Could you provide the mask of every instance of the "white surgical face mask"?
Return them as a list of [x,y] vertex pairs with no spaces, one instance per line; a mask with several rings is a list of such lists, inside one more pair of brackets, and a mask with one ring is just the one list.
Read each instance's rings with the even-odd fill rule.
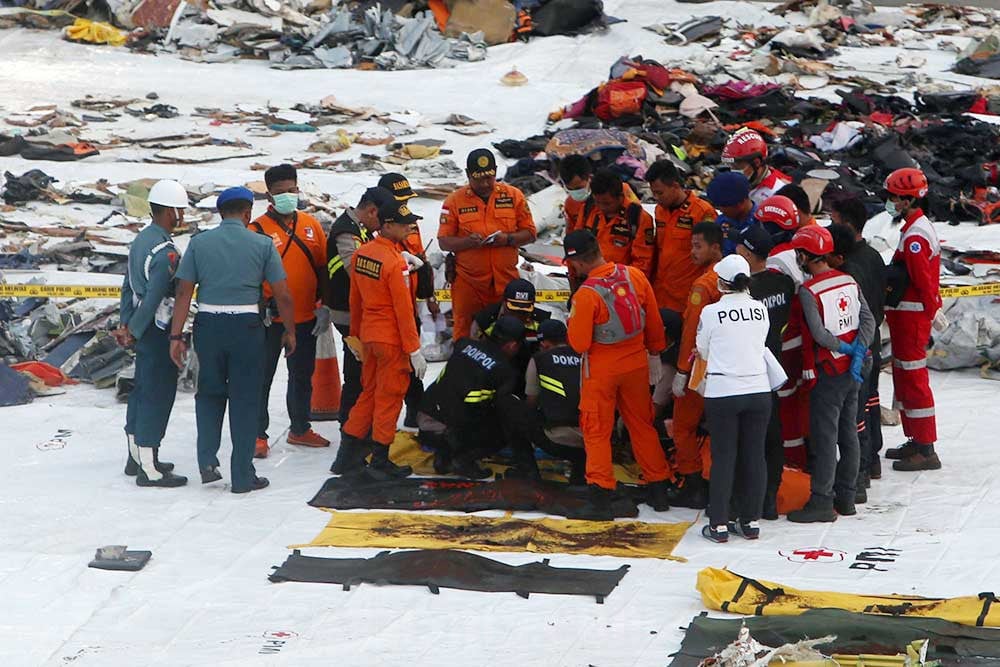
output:
[[893,201],[890,200],[885,202],[885,210],[893,219],[899,217],[900,213]]
[[589,187],[582,188],[573,190],[568,189],[567,193],[569,197],[578,202],[583,202],[587,200],[590,195],[590,191]]

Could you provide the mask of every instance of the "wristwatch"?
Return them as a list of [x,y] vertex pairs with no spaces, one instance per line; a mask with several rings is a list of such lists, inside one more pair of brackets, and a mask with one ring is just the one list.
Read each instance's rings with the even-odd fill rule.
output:
[[183,339],[183,334],[172,334],[170,335],[169,336],[169,340],[172,341],[182,341]]

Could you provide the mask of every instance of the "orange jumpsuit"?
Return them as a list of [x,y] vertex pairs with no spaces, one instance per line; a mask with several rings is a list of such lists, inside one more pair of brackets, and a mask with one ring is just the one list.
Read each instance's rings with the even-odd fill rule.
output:
[[[676,472],[681,475],[688,475],[701,472],[705,478],[709,478],[709,466],[704,459],[698,441],[697,430],[703,414],[704,400],[702,396],[689,388],[683,396],[674,400],[673,426],[674,440],[676,451]],[[709,304],[717,302],[722,297],[717,284],[718,277],[713,267],[709,268],[694,282],[683,313],[682,335],[677,364],[678,373],[690,374],[697,330],[702,310]]]
[[353,256],[350,301],[351,323],[349,332],[363,342],[364,358],[362,365],[362,391],[343,428],[345,434],[364,440],[370,430],[375,443],[390,445],[394,438],[398,419],[410,381],[411,368],[409,355],[420,349],[409,282],[404,274],[407,266],[396,245],[389,239],[379,237],[359,247]]
[[[484,246],[456,253],[456,279],[452,286],[453,340],[469,336],[472,320],[476,312],[501,300],[507,284],[518,277],[517,265],[519,257],[517,248],[513,246]],[[447,198],[442,208],[438,237],[465,237],[477,232],[484,238],[496,232],[511,233],[529,229],[534,238],[535,226],[525,198],[521,191],[507,184],[497,183],[488,201],[484,201],[467,186],[456,191]]]
[[567,197],[564,203],[563,210],[563,214],[566,225],[565,234],[568,234],[576,229],[580,223],[579,216],[584,207],[585,202],[575,200],[571,197]]
[[650,255],[648,272],[659,307],[673,310],[680,313],[684,310],[693,284],[704,272],[704,268],[696,265],[691,259],[691,234],[694,225],[703,222],[715,222],[717,215],[713,205],[689,192],[682,205],[670,210],[658,204],[655,210],[655,233],[647,229],[639,241],[633,254]]
[[[586,482],[608,489],[614,489],[616,484],[612,462],[611,441],[616,409],[620,412],[630,435],[634,453],[647,483],[665,480],[670,476],[669,467],[653,425],[653,406],[649,390],[648,353],[659,353],[666,346],[663,326],[651,287],[642,272],[634,267],[627,267],[633,287],[645,313],[644,333],[614,344],[602,344],[593,341],[594,326],[608,322],[610,316],[606,304],[595,290],[580,288],[575,294],[568,324],[569,344],[585,357],[579,408],[586,455]],[[607,263],[591,271],[590,277],[606,277],[614,271],[615,264]]]

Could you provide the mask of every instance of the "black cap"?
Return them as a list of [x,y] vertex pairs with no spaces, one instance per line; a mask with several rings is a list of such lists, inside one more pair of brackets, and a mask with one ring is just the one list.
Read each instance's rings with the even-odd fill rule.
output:
[[378,212],[380,220],[382,224],[399,224],[412,225],[422,218],[412,213],[406,203],[394,200],[380,207]]
[[489,149],[477,149],[469,153],[467,160],[467,170],[470,177],[476,178],[488,176],[495,176],[497,172],[497,163],[494,155]]
[[735,243],[743,245],[760,258],[767,258],[774,246],[774,242],[768,231],[760,223],[753,223],[741,230],[731,229],[729,233],[729,240]]
[[586,229],[580,229],[572,232],[567,235],[564,240],[564,255],[565,259],[570,259],[581,254],[584,254],[598,247],[598,241],[592,232]]
[[568,334],[566,325],[562,321],[554,319],[549,319],[542,322],[539,328],[537,336],[539,341],[546,340],[565,340]]
[[383,207],[394,204],[396,201],[391,192],[383,187],[373,187],[365,190],[359,203],[359,205],[370,203],[374,204],[378,210]]
[[413,190],[407,178],[403,175],[399,173],[386,173],[378,180],[378,186],[391,192],[397,200],[404,201],[418,196]]
[[519,342],[523,341],[525,334],[525,328],[522,322],[515,317],[508,315],[504,315],[499,317],[493,327],[490,335],[495,341],[503,343],[504,342],[515,341]]
[[519,278],[509,282],[504,291],[504,298],[507,309],[513,311],[530,312],[534,310],[534,306],[536,295],[536,291],[534,285],[527,280]]

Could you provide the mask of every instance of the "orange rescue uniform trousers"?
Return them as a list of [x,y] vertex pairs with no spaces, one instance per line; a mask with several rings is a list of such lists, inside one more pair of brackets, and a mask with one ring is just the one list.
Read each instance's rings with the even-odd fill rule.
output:
[[458,276],[452,286],[453,341],[470,336],[472,322],[476,313],[486,307],[497,303],[502,300],[505,286],[494,283],[491,290],[479,290],[469,282]]
[[385,343],[364,343],[364,361],[362,365],[362,391],[342,429],[346,434],[363,440],[371,428],[371,440],[387,446],[393,442],[397,429],[397,423],[410,382],[411,366],[409,356],[401,347]]
[[653,406],[649,389],[648,368],[644,367],[627,373],[593,375],[582,379],[580,421],[586,454],[586,482],[608,489],[615,489],[616,483],[612,462],[611,437],[617,408],[630,435],[633,452],[647,483],[661,481],[670,477],[670,471],[656,431],[653,425]]

